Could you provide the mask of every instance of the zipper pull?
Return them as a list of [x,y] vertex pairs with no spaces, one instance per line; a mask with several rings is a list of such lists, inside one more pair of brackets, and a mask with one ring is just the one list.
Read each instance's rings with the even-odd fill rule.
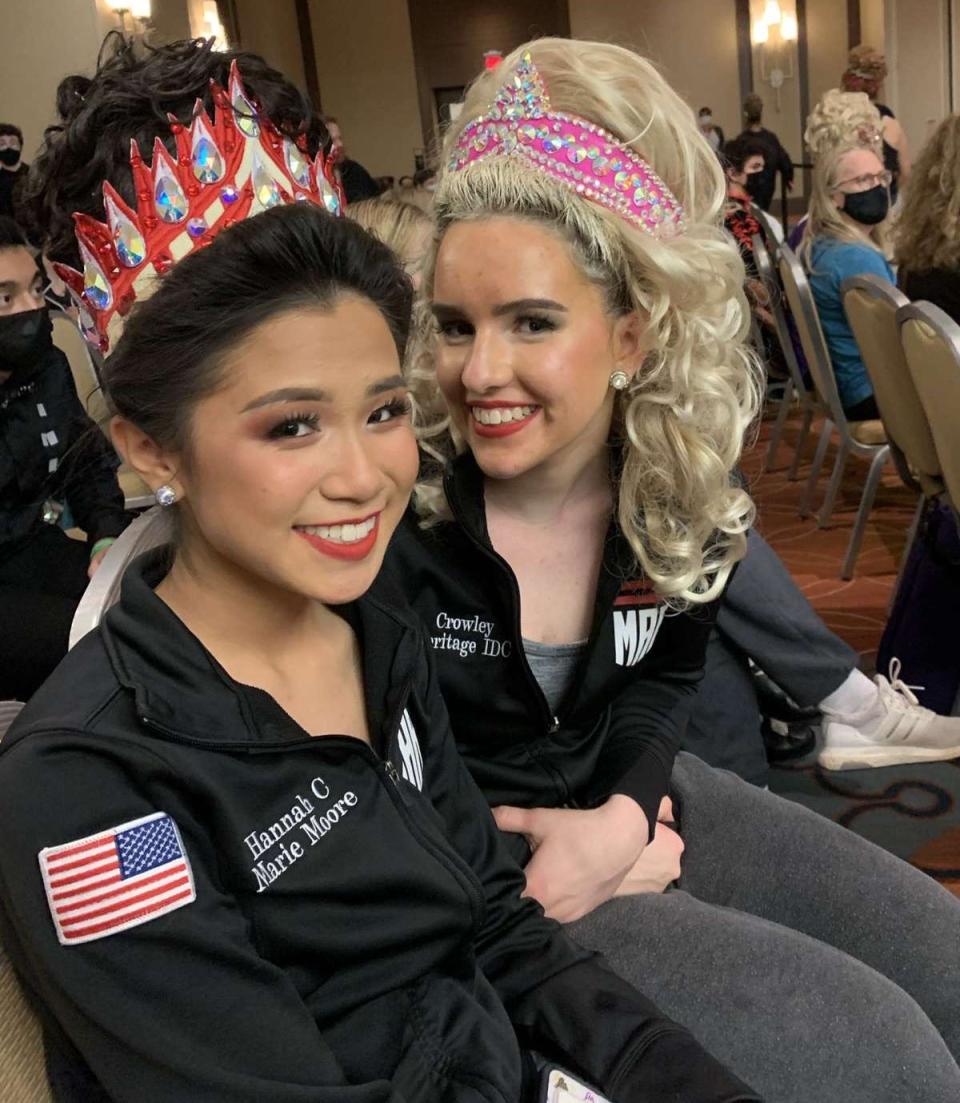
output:
[[551,722],[548,729],[548,734],[552,734],[559,730],[560,724],[558,717],[554,716],[551,718]]
[[384,760],[384,771],[393,784],[399,788],[400,776],[394,764],[389,760]]

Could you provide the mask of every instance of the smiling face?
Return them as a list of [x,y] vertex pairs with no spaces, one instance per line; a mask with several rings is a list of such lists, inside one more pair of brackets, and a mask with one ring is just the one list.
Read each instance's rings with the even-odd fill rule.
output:
[[436,360],[438,381],[452,417],[482,469],[490,478],[509,478],[557,464],[587,462],[607,446],[614,404],[610,375],[620,369],[632,377],[641,358],[641,328],[634,313],[615,318],[606,310],[601,290],[583,274],[565,240],[541,224],[506,216],[452,224],[439,247],[434,276],[433,309],[439,331]]
[[265,322],[227,354],[224,385],[197,405],[190,421],[188,453],[168,456],[183,522],[183,553],[194,575],[213,578],[217,571],[333,605],[353,600],[369,588],[379,570],[388,541],[407,504],[417,472],[417,451],[407,412],[407,396],[394,341],[380,312],[364,298],[343,296],[332,309],[305,308],[283,313]]

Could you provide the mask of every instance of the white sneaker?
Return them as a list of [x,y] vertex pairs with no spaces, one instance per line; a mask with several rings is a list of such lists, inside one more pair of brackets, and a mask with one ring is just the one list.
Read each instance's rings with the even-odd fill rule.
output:
[[817,757],[818,764],[829,771],[946,760],[960,757],[960,717],[943,717],[920,705],[911,688],[899,679],[900,660],[893,658],[889,669],[890,681],[879,673],[874,679],[878,692],[877,702],[860,714],[848,715],[823,709],[821,748]]

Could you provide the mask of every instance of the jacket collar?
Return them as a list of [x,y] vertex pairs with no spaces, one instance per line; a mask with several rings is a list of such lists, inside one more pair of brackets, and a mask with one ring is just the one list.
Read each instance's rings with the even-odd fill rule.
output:
[[[169,568],[169,548],[161,546],[135,559],[124,573],[119,602],[108,611],[101,625],[102,639],[116,678],[134,697],[138,720],[167,735],[212,744],[272,743],[305,738],[306,734],[265,692],[238,684],[154,591]],[[357,632],[363,657],[365,694],[371,735],[375,743],[386,722],[398,711],[413,675],[417,649],[411,645],[417,629],[405,611],[390,606],[371,592],[358,601],[337,609]]]
[[[467,450],[448,463],[444,473],[444,492],[455,519],[473,539],[489,551],[493,550],[487,526],[484,496],[484,477],[471,452]],[[616,520],[612,517],[606,534],[603,561],[606,573],[622,581],[636,577],[640,570],[635,557]]]

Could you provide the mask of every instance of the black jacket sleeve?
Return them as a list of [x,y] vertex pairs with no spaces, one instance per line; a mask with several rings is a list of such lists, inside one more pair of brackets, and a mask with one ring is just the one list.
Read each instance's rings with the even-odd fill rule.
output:
[[597,956],[574,945],[532,899],[521,899],[524,875],[508,855],[483,796],[457,753],[434,673],[430,649],[424,637],[425,668],[421,697],[429,714],[430,745],[424,756],[426,785],[433,804],[444,820],[451,840],[478,877],[487,907],[477,942],[479,963],[506,1007],[522,1044],[577,1072],[618,1103],[728,1103],[760,1098],[707,1053],[684,1028],[663,1016],[653,1004],[615,974]]
[[782,172],[785,183],[789,187],[793,180],[794,176],[794,171],[791,158],[784,146],[780,143],[778,138],[778,158],[780,171]]
[[66,359],[60,353],[55,368],[52,360],[49,370],[56,370],[63,376],[58,382],[61,399],[62,428],[65,434],[63,459],[58,474],[59,492],[66,499],[76,524],[86,532],[90,547],[100,539],[118,536],[130,522],[132,516],[125,512],[123,494],[117,479],[118,459],[112,447],[101,431],[85,412],[77,395]]
[[648,818],[650,840],[655,832],[657,811],[662,798],[667,795],[673,766],[705,667],[707,642],[716,619],[719,602],[682,613],[677,621],[676,644],[659,652],[655,650],[629,683],[615,696],[609,707],[606,735],[586,797],[586,803],[594,807],[618,792],[632,797],[642,808]]
[[7,752],[0,778],[0,825],[6,843],[0,850],[0,892],[3,942],[30,985],[83,1055],[111,1100],[123,1103],[409,1103],[384,1080],[350,1085],[287,973],[258,955],[247,921],[218,877],[217,856],[206,833],[183,808],[167,809],[175,818],[192,866],[197,899],[162,918],[124,931],[122,935],[66,946],[57,942],[38,867],[39,850],[85,836],[104,823],[124,823],[156,811],[129,772],[129,761],[105,739],[96,749],[91,735],[35,734]]

